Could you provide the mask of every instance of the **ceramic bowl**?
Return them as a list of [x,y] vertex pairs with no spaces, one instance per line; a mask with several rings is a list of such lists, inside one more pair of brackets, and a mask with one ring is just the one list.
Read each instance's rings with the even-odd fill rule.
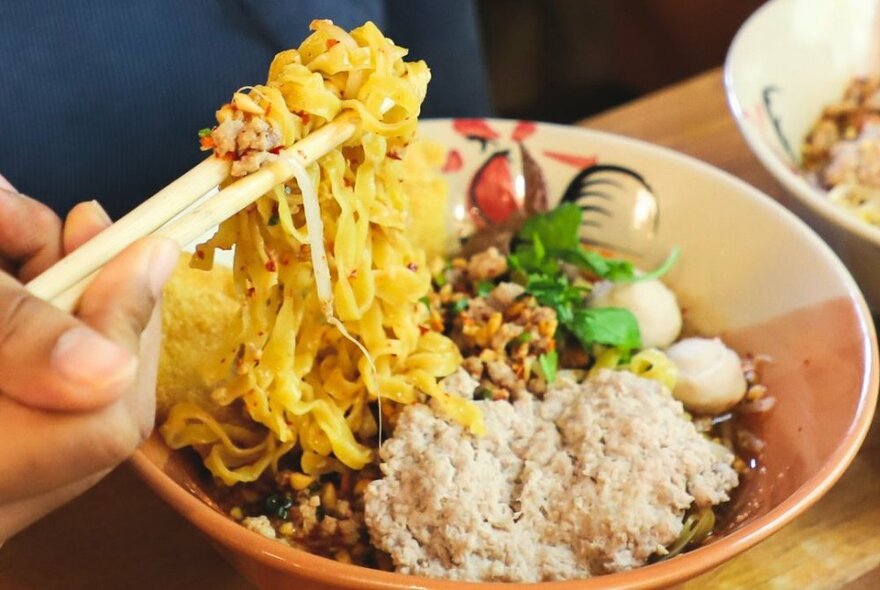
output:
[[[858,287],[834,253],[797,217],[745,183],[696,160],[642,142],[583,129],[503,121],[443,120],[424,123],[423,133],[443,143],[448,150],[445,168],[452,192],[451,222],[462,235],[475,225],[502,222],[517,210],[542,207],[562,198],[577,201],[584,209],[583,238],[625,251],[644,266],[652,266],[674,246],[681,247],[681,258],[667,279],[684,301],[687,321],[703,331],[721,335],[741,353],[763,353],[773,357],[762,378],[778,403],[755,429],[766,442],[766,452],[736,494],[717,537],[711,543],[676,558],[628,572],[581,581],[540,584],[528,588],[576,589],[659,588],[686,580],[716,566],[768,537],[813,504],[834,484],[852,460],[867,431],[875,406],[878,387],[877,345],[871,317]],[[244,529],[216,509],[205,492],[207,482],[190,454],[170,452],[155,435],[135,456],[134,465],[149,485],[209,537],[234,565],[260,588],[359,589],[450,589],[461,584],[372,570],[333,561],[294,549]],[[475,584],[473,588],[524,588],[520,585]]]
[[831,202],[825,191],[807,182],[799,170],[801,143],[826,104],[839,100],[849,80],[855,76],[880,73],[880,3],[876,0],[770,0],[746,21],[734,39],[727,56],[724,75],[728,103],[738,126],[748,145],[764,166],[795,198],[792,209],[812,226],[833,248],[852,272],[875,313],[880,312],[880,229],[862,221]]

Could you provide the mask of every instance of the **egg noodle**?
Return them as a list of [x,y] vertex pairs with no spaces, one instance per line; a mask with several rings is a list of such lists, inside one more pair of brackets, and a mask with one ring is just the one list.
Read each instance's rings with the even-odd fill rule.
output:
[[590,370],[589,376],[597,376],[602,369],[609,369],[626,370],[642,378],[655,380],[660,382],[670,391],[674,390],[678,375],[677,367],[662,351],[655,348],[640,351],[631,357],[628,363],[621,364],[623,355],[618,349],[607,349],[598,355],[593,366]]
[[241,308],[238,328],[205,359],[214,386],[210,408],[187,400],[174,404],[159,431],[171,448],[193,446],[201,453],[208,469],[226,485],[255,480],[287,453],[296,452],[303,472],[312,476],[346,467],[358,470],[371,462],[379,427],[372,411],[377,400],[407,405],[430,396],[439,411],[479,434],[484,430],[481,413],[471,402],[445,393],[437,380],[457,370],[462,358],[453,341],[427,327],[427,309],[420,302],[431,286],[425,251],[414,245],[406,233],[410,219],[407,174],[431,175],[432,171],[401,161],[415,137],[417,119],[430,75],[425,62],[403,62],[406,50],[396,46],[370,22],[348,33],[328,21],[313,21],[311,34],[298,49],[279,53],[271,64],[267,83],[240,92],[217,112],[218,121],[262,119],[280,138],[280,148],[289,146],[346,111],[356,113],[360,128],[353,138],[309,167],[298,170],[295,179],[275,187],[251,206],[223,223],[212,238],[197,248],[191,265],[207,270],[213,266],[215,249],[234,250],[233,282]]

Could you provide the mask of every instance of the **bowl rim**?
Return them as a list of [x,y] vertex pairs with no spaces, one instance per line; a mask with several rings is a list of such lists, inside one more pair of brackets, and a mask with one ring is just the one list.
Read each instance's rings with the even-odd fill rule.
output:
[[752,13],[742,24],[735,35],[727,52],[723,66],[723,82],[727,104],[739,131],[752,152],[767,171],[793,195],[815,213],[861,238],[880,246],[880,228],[863,221],[830,201],[827,192],[813,186],[802,176],[788,168],[746,120],[744,116],[745,109],[735,90],[734,61],[747,43],[746,39],[755,24],[777,5],[797,0],[769,0]]
[[[860,379],[859,398],[855,414],[843,438],[819,471],[776,507],[716,542],[690,551],[674,559],[640,567],[633,570],[586,579],[532,584],[473,582],[458,582],[382,571],[339,562],[288,546],[248,530],[203,502],[167,475],[138,450],[131,460],[136,472],[163,499],[209,537],[214,544],[225,546],[272,568],[286,569],[293,575],[318,582],[368,589],[399,590],[405,588],[447,590],[452,586],[522,590],[544,588],[556,590],[590,590],[643,589],[663,587],[690,579],[738,555],[776,532],[817,502],[837,481],[852,462],[867,434],[877,403],[880,386],[880,363],[875,329],[870,311],[852,276],[831,248],[804,222],[777,202],[752,186],[728,173],[690,156],[647,142],[611,133],[573,126],[538,122],[539,128],[549,128],[555,133],[591,138],[672,162],[735,188],[741,197],[777,213],[783,220],[799,229],[833,268],[846,288],[846,297],[856,313],[861,352],[867,369]],[[422,125],[445,125],[455,119],[422,119]],[[516,121],[487,117],[486,122],[504,124]]]

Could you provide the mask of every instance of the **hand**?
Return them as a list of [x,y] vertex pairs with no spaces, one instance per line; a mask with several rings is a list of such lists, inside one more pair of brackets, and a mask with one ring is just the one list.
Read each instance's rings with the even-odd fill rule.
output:
[[76,205],[63,224],[46,206],[17,193],[0,175],[0,434],[0,543],[50,511],[89,488],[135,451],[153,428],[160,320],[157,306],[163,286],[177,262],[178,250],[173,241],[151,237],[137,242],[104,267],[84,295],[75,315],[69,315],[29,295],[22,285],[110,224],[110,219],[95,201]]

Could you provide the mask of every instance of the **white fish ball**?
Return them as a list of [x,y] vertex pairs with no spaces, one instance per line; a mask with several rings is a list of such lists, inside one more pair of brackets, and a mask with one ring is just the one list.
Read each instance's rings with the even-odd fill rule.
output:
[[643,348],[665,348],[677,339],[681,331],[682,325],[681,311],[674,293],[659,280],[654,279],[627,283],[613,283],[606,281],[601,282],[595,286],[590,305],[598,308],[611,307],[625,308],[632,312],[638,322]]
[[719,339],[693,337],[681,340],[668,348],[665,353],[678,369],[678,376],[673,395],[683,403],[689,410],[703,414],[717,414],[730,408],[739,402],[746,393],[747,384],[743,375],[739,356]]

